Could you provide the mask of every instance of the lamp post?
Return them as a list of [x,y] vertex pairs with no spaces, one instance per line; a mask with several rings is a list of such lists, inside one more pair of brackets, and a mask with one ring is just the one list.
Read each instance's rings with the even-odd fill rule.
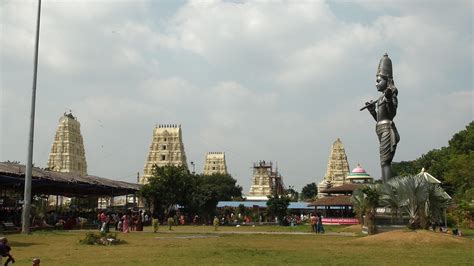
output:
[[31,111],[29,133],[28,152],[25,175],[24,199],[24,203],[22,213],[22,233],[28,234],[30,230],[30,219],[31,197],[32,169],[33,150],[34,130],[35,108],[36,91],[37,75],[38,59],[39,39],[40,21],[41,5],[41,0],[38,0],[37,21],[36,27],[35,48],[34,66],[33,79],[32,91],[31,106]]
[[195,173],[195,163],[192,161],[190,162],[193,168],[192,174],[194,175]]

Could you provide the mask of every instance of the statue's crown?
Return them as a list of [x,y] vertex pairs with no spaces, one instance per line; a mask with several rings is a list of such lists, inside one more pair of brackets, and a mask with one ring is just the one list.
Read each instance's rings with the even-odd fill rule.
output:
[[378,67],[376,76],[380,75],[389,78],[393,78],[392,62],[387,53],[386,52],[380,60]]

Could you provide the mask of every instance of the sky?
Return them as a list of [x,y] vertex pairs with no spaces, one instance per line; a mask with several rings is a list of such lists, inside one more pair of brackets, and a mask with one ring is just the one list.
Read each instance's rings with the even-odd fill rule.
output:
[[[299,190],[308,183],[321,181],[325,174],[332,143],[339,137],[344,145],[351,170],[359,163],[376,179],[380,176],[378,145],[374,120],[367,111],[359,111],[366,101],[377,98],[375,75],[378,62],[384,53],[388,53],[393,63],[394,80],[399,92],[399,107],[395,121],[401,137],[394,161],[413,160],[432,149],[446,146],[453,134],[465,128],[474,117],[473,66],[473,2],[460,0],[370,1],[241,1],[237,0],[181,1],[61,1],[43,0],[42,4],[33,163],[45,168],[60,116],[69,109],[80,120],[89,174],[119,180],[134,182],[138,171],[142,175],[155,124],[181,124],[188,165],[195,161],[197,173],[202,171],[206,152],[225,151],[229,171],[246,194],[250,187],[253,163],[262,160],[276,162],[285,184]],[[31,98],[37,1],[0,1],[0,160],[26,162]]]

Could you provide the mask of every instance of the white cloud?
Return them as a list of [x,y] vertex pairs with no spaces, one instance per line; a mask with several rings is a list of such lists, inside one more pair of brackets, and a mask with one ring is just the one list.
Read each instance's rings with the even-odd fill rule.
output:
[[[454,132],[461,129],[472,119],[472,16],[469,2],[408,2],[390,1],[353,3],[375,15],[373,20],[342,19],[330,2],[318,1],[192,1],[185,4],[141,1],[133,2],[84,1],[80,2],[44,2],[40,48],[40,69],[38,99],[37,155],[35,161],[39,164],[46,162],[58,118],[66,108],[71,108],[78,116],[82,126],[91,173],[111,177],[142,170],[154,123],[182,123],[188,160],[200,163],[206,151],[226,151],[230,170],[247,191],[251,174],[250,163],[261,159],[278,161],[286,183],[300,187],[324,175],[330,146],[337,137],[341,137],[352,163],[360,162],[374,176],[378,176],[377,142],[370,115],[357,111],[365,101],[377,97],[373,79],[378,62],[384,52],[388,52],[394,63],[395,80],[399,90],[399,112],[396,119],[402,138],[396,160],[409,160],[447,141]],[[2,159],[24,159],[24,142],[15,137],[27,131],[27,124],[16,124],[6,130],[4,124],[25,119],[29,112],[36,2],[2,1],[1,8],[0,64],[1,68],[1,123]],[[420,120],[433,134],[420,138]]]

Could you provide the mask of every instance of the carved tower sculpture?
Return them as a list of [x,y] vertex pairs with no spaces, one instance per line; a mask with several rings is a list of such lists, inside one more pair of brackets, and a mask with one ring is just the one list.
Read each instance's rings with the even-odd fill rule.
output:
[[76,117],[71,114],[73,113],[65,114],[60,119],[47,164],[47,168],[53,171],[74,173],[82,175],[87,175],[87,166],[83,141],[83,138],[80,131],[80,124]]
[[[59,124],[56,132],[47,164],[47,168],[52,171],[72,173],[83,175],[87,175],[87,165],[83,140],[80,130],[80,124],[76,117],[75,118],[71,112],[67,114],[65,113],[59,120]],[[70,201],[70,198],[61,196],[50,196],[49,202],[53,205],[62,205]]]
[[328,188],[328,187],[339,186],[349,182],[345,179],[349,173],[349,166],[346,155],[344,147],[339,137],[332,145],[331,150],[329,157],[326,174],[325,175],[323,181],[319,183],[318,187],[318,191]]
[[184,165],[187,168],[186,156],[182,139],[182,134],[181,125],[159,125],[154,128],[152,141],[144,168],[144,172],[141,178],[140,183],[144,184],[147,183],[148,178],[151,177],[154,165],[161,166],[171,165],[178,166]]
[[272,194],[272,185],[271,180],[272,166],[272,162],[259,161],[258,163],[254,163],[253,168],[253,173],[252,184],[247,198],[254,199],[265,199]]
[[206,156],[204,170],[204,175],[211,175],[216,173],[223,174],[228,174],[227,169],[225,155],[225,153],[221,152],[208,152]]
[[267,196],[275,194],[280,195],[284,194],[286,190],[285,186],[283,182],[283,177],[278,171],[278,166],[274,171],[272,162],[259,161],[258,163],[254,163],[253,168],[253,173],[252,184],[249,193],[246,198],[249,200],[268,200]]

